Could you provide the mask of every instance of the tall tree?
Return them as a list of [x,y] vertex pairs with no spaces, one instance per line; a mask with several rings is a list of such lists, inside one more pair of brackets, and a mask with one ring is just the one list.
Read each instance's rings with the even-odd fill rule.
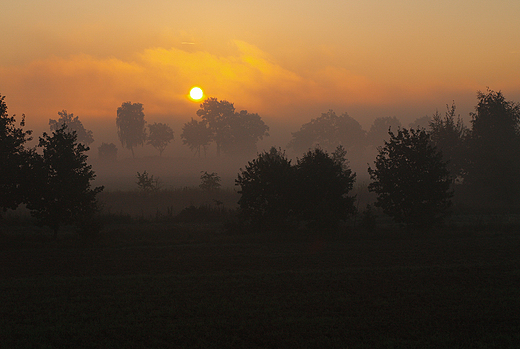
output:
[[395,116],[393,117],[379,117],[375,119],[370,129],[367,134],[367,138],[368,144],[373,146],[376,148],[381,145],[387,140],[388,140],[389,130],[394,132],[403,125],[401,123]]
[[332,109],[326,113],[322,113],[320,117],[311,120],[309,123],[303,124],[299,131],[292,133],[292,138],[288,146],[298,152],[305,152],[319,145],[323,149],[331,151],[340,145],[349,150],[349,151],[362,149],[365,145],[365,141],[366,133],[358,122],[346,113],[338,116]]
[[241,196],[238,202],[240,209],[239,216],[241,220],[256,229],[278,229],[283,227],[294,212],[294,168],[290,161],[282,150],[273,147],[267,152],[262,152],[254,159],[247,164],[244,169],[241,169],[235,184],[241,188],[238,192]]
[[98,210],[96,195],[104,189],[101,187],[91,188],[91,182],[95,177],[92,167],[87,164],[87,157],[84,153],[90,149],[86,146],[77,142],[77,136],[75,132],[69,133],[66,129],[67,125],[64,125],[49,135],[45,133],[40,137],[38,147],[43,148],[43,155],[35,154],[32,159],[33,165],[31,194],[28,199],[27,206],[30,210],[32,215],[38,219],[41,223],[52,228],[56,239],[59,228],[64,224],[77,224],[82,221],[91,219]]
[[303,157],[297,161],[296,170],[296,182],[299,190],[295,194],[295,201],[300,220],[308,222],[313,229],[326,231],[334,229],[340,221],[345,220],[356,211],[354,204],[355,198],[348,195],[353,188],[356,176],[347,165],[346,152],[340,145],[332,155],[318,147],[305,153]]
[[224,100],[220,101],[216,98],[212,97],[207,99],[200,105],[200,109],[197,111],[197,115],[202,118],[203,121],[207,123],[208,127],[212,132],[212,140],[215,141],[217,149],[217,156],[220,156],[222,145],[226,136],[226,132],[229,128],[229,119],[233,117],[235,109],[233,104]]
[[478,103],[472,116],[469,146],[470,150],[470,163],[465,183],[472,187],[474,193],[478,193],[480,200],[485,201],[494,206],[498,203],[502,203],[508,206],[519,204],[520,192],[520,133],[520,104],[506,100],[502,93],[489,90],[485,93],[477,92]]
[[174,138],[174,133],[172,129],[166,124],[160,123],[155,123],[148,126],[149,132],[148,140],[147,144],[151,145],[158,150],[161,157],[163,152],[166,147]]
[[139,103],[124,102],[117,110],[116,124],[118,132],[118,136],[123,146],[131,150],[133,158],[135,157],[134,148],[139,145],[143,145],[147,137],[144,116],[143,105]]
[[183,140],[183,144],[187,145],[192,151],[196,151],[194,155],[198,155],[200,159],[201,156],[201,148],[203,148],[205,157],[206,157],[206,152],[212,138],[212,131],[208,127],[205,121],[199,121],[192,118],[190,122],[184,124],[182,131],[181,138]]
[[23,116],[18,128],[16,124],[15,116],[9,116],[7,112],[7,106],[4,100],[6,96],[0,96],[0,216],[8,209],[16,209],[18,205],[24,201],[28,166],[30,157],[32,156],[31,151],[25,148],[25,144],[32,139],[30,130],[24,131],[24,116]]
[[63,110],[57,114],[61,117],[57,120],[49,119],[50,132],[55,131],[60,128],[64,125],[67,125],[67,132],[71,132],[75,131],[77,135],[78,142],[82,143],[88,146],[94,142],[93,131],[85,129],[83,125],[78,116],[74,116],[73,113],[68,114],[66,110]]
[[118,152],[117,146],[113,143],[107,143],[103,142],[98,148],[98,156],[100,160],[113,162],[117,161],[117,150]]
[[399,129],[396,135],[389,130],[390,139],[380,148],[375,163],[375,170],[369,167],[368,171],[372,180],[368,187],[369,191],[374,192],[378,195],[375,205],[382,208],[384,212],[392,217],[396,222],[409,226],[425,227],[440,223],[445,216],[451,204],[450,200],[453,194],[450,190],[451,180],[449,172],[440,152],[431,144],[429,135],[425,130]]
[[430,131],[429,131],[432,143],[439,150],[443,153],[443,159],[447,162],[448,168],[454,179],[460,179],[464,177],[466,166],[467,168],[467,158],[466,142],[468,134],[468,129],[466,128],[459,114],[455,120],[456,108],[454,102],[451,107],[447,105],[447,110],[443,118],[437,111],[434,115],[429,125]]
[[222,139],[222,151],[229,154],[253,154],[257,152],[256,143],[264,137],[268,135],[269,127],[265,124],[259,115],[255,113],[248,113],[247,110],[243,110],[238,113],[235,113],[226,120],[227,127],[224,128]]

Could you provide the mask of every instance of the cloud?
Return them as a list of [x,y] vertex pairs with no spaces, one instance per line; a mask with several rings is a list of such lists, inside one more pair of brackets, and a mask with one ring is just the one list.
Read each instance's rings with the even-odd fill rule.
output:
[[440,91],[444,87],[406,86],[397,83],[387,84],[376,81],[340,66],[324,66],[318,62],[311,62],[304,71],[294,71],[279,64],[268,54],[257,47],[243,41],[235,41],[227,55],[193,49],[197,45],[190,45],[189,51],[178,48],[150,48],[134,54],[131,59],[103,58],[82,54],[65,57],[52,57],[17,66],[0,67],[0,81],[4,82],[1,93],[8,96],[9,102],[29,118],[38,118],[40,122],[47,123],[49,118],[55,118],[58,111],[65,109],[84,118],[100,118],[115,117],[116,109],[123,101],[143,102],[146,114],[168,115],[188,120],[199,107],[188,98],[189,89],[195,85],[203,87],[206,95],[233,102],[237,108],[283,118],[294,116],[294,109],[309,110],[318,106],[324,110],[339,105],[344,109],[337,112],[348,111],[349,106],[378,106],[393,105],[428,98],[432,91]]

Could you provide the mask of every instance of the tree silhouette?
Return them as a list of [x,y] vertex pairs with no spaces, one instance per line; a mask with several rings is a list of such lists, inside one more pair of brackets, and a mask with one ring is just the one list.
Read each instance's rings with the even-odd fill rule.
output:
[[354,204],[355,198],[347,194],[352,190],[356,175],[348,168],[345,149],[340,145],[332,155],[319,148],[308,151],[302,158],[297,160],[296,171],[296,181],[298,189],[295,193],[295,201],[300,220],[307,221],[313,229],[324,231],[334,229],[341,220],[345,220],[356,211]]
[[217,156],[220,156],[222,145],[226,136],[226,131],[229,127],[229,119],[234,116],[235,109],[233,104],[227,101],[218,101],[218,99],[213,97],[207,99],[200,105],[200,109],[197,111],[197,115],[206,123],[208,128],[212,131],[212,140],[215,141],[217,149]]
[[148,126],[149,132],[148,140],[147,144],[151,145],[158,150],[161,157],[163,152],[166,147],[174,138],[174,133],[172,129],[166,124],[160,123],[155,123]]
[[432,146],[429,135],[425,130],[399,129],[396,135],[389,130],[390,140],[385,142],[384,146],[380,148],[375,163],[375,170],[369,167],[368,171],[373,182],[369,184],[369,191],[375,192],[378,196],[375,205],[382,208],[384,212],[392,217],[396,222],[409,226],[426,227],[441,222],[451,204],[450,198],[454,195],[450,190],[451,179],[446,164],[442,159],[442,153]]
[[240,111],[240,112],[228,117],[226,121],[227,127],[223,128],[222,143],[222,149],[225,153],[232,154],[251,154],[256,152],[256,143],[265,136],[269,136],[268,132],[269,128],[262,120],[258,114],[254,113],[249,113],[245,110]]
[[273,147],[267,152],[263,152],[245,166],[245,169],[241,169],[234,183],[241,188],[238,192],[241,196],[238,202],[240,207],[239,218],[244,222],[248,224],[254,229],[278,229],[284,227],[290,217],[293,214],[292,210],[294,206],[294,190],[293,186],[294,182],[295,172],[290,160],[286,156],[284,152]]
[[139,145],[143,145],[146,139],[146,133],[143,106],[141,103],[124,102],[117,110],[116,124],[118,131],[118,136],[123,146],[131,150],[133,158],[135,157],[134,148]]
[[16,209],[18,205],[24,201],[26,186],[27,173],[29,164],[29,160],[32,155],[32,151],[28,150],[24,147],[26,143],[32,139],[30,130],[25,131],[21,128],[25,126],[23,116],[18,128],[16,124],[15,116],[9,116],[7,112],[7,106],[4,100],[6,96],[0,96],[0,218],[7,209]]
[[432,121],[432,117],[431,117],[427,115],[425,116],[416,118],[414,121],[409,124],[409,128],[418,129],[426,129],[428,130]]
[[94,142],[93,132],[85,129],[78,116],[74,117],[73,113],[68,114],[66,110],[63,110],[57,114],[61,117],[57,120],[49,119],[50,132],[55,131],[60,128],[64,125],[67,125],[67,131],[70,132],[76,131],[78,142],[82,143],[88,146]]
[[323,149],[328,149],[332,150],[341,145],[349,150],[364,148],[366,133],[362,128],[360,124],[346,113],[339,116],[331,109],[326,113],[322,113],[320,117],[312,120],[301,127],[299,131],[292,133],[292,138],[288,146],[298,152],[305,152],[319,145]]
[[200,175],[201,183],[199,186],[203,191],[210,192],[217,191],[221,186],[220,182],[221,180],[220,176],[218,176],[218,174],[214,172],[213,173],[209,173],[206,171],[201,172],[201,177]]
[[456,107],[454,102],[450,108],[447,104],[447,110],[443,119],[437,111],[433,116],[430,126],[430,135],[432,143],[436,148],[442,152],[443,158],[447,163],[448,168],[454,179],[464,177],[467,160],[466,161],[467,154],[466,143],[468,134],[468,130],[464,125],[460,114],[455,121]]
[[468,167],[468,173],[464,182],[471,187],[473,192],[477,194],[480,200],[485,200],[495,204],[499,202],[509,205],[518,204],[520,192],[520,133],[520,104],[506,100],[502,93],[488,90],[487,93],[477,92],[478,102],[475,112],[471,113],[472,119],[472,126],[469,143],[470,153],[470,163]]
[[38,219],[41,223],[52,228],[56,239],[59,228],[64,224],[78,224],[83,221],[92,219],[93,215],[98,211],[98,206],[96,195],[103,190],[103,186],[91,189],[91,181],[95,178],[95,174],[87,163],[87,157],[84,153],[90,149],[86,146],[77,142],[77,136],[75,132],[70,133],[66,130],[68,126],[64,125],[49,135],[45,133],[40,137],[38,147],[43,148],[43,155],[35,154],[32,158],[32,181],[31,194],[28,199],[27,206],[30,210],[32,215]]
[[195,151],[195,155],[201,156],[201,148],[203,148],[205,157],[207,148],[211,141],[212,137],[212,131],[207,127],[207,123],[204,121],[198,122],[200,121],[192,119],[192,120],[184,125],[182,130],[181,139],[183,140],[183,144],[187,145],[193,151]]
[[379,117],[375,119],[367,135],[367,139],[368,143],[376,148],[384,143],[388,138],[389,130],[396,130],[401,127],[401,122],[395,117]]
[[117,150],[118,150],[115,144],[111,143],[107,143],[103,142],[98,148],[98,155],[99,159],[112,162],[117,161]]

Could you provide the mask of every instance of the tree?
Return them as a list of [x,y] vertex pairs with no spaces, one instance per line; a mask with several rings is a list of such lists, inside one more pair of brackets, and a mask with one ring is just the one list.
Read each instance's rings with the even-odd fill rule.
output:
[[447,104],[447,110],[443,119],[437,111],[434,115],[429,125],[430,131],[430,137],[433,145],[442,152],[444,161],[446,161],[449,170],[454,180],[458,178],[463,178],[467,164],[466,156],[467,156],[466,142],[468,134],[468,130],[464,125],[460,114],[455,121],[456,107],[454,102],[450,108]]
[[376,148],[385,142],[388,138],[388,130],[395,130],[401,127],[401,122],[395,117],[379,117],[375,119],[367,135],[367,139],[368,143]]
[[380,148],[375,163],[375,170],[369,167],[368,171],[373,182],[369,184],[369,191],[374,192],[378,195],[375,205],[382,208],[384,212],[392,217],[396,222],[409,226],[425,227],[442,222],[451,204],[451,198],[453,194],[450,190],[451,178],[446,164],[442,158],[442,154],[431,144],[429,135],[425,130],[399,129],[396,135],[389,130],[390,140],[385,142],[384,146]]
[[366,133],[355,119],[351,118],[346,112],[338,117],[332,109],[326,113],[322,113],[320,117],[312,120],[301,127],[299,131],[292,133],[292,138],[288,146],[298,152],[305,152],[319,145],[323,149],[328,150],[332,150],[341,145],[349,150],[357,150],[363,148],[365,144]]
[[218,101],[218,99],[213,97],[207,99],[200,105],[200,109],[197,111],[197,115],[207,124],[212,133],[212,138],[215,142],[217,147],[217,156],[220,156],[221,152],[221,148],[225,138],[226,131],[229,127],[229,118],[233,117],[235,109],[233,104],[227,101]]
[[103,187],[91,188],[91,181],[95,178],[95,174],[87,163],[87,155],[84,154],[90,149],[83,144],[77,142],[76,132],[69,133],[66,129],[68,125],[64,125],[49,135],[45,133],[39,139],[38,147],[43,148],[43,155],[35,154],[32,159],[32,188],[27,204],[32,216],[36,217],[41,223],[53,229],[55,239],[60,227],[64,224],[78,224],[83,221],[90,220],[99,209],[96,195],[102,191]]
[[241,188],[238,192],[241,196],[238,202],[240,209],[239,216],[242,221],[257,229],[266,229],[264,228],[276,229],[284,227],[288,220],[293,214],[292,210],[294,206],[294,191],[293,187],[294,181],[294,168],[291,164],[291,162],[281,150],[273,147],[267,152],[262,152],[258,156],[247,164],[245,169],[241,169],[234,183]]
[[131,150],[133,158],[135,157],[134,148],[139,145],[143,145],[147,137],[146,132],[143,107],[141,103],[124,102],[117,110],[116,124],[118,131],[118,136],[123,146]]
[[201,183],[199,186],[202,190],[207,192],[211,192],[219,190],[221,186],[220,182],[221,180],[220,176],[218,176],[218,174],[214,172],[213,173],[209,173],[206,171],[201,172],[202,174],[200,178],[201,179]]
[[74,117],[73,113],[68,114],[66,110],[63,110],[57,114],[61,117],[57,120],[49,119],[50,132],[55,131],[60,128],[64,125],[67,125],[67,131],[70,132],[76,131],[78,142],[82,143],[88,146],[94,142],[93,133],[91,130],[86,130],[80,120],[78,116]]
[[488,90],[487,93],[477,92],[478,103],[475,109],[475,113],[471,113],[472,119],[472,127],[469,141],[470,161],[465,182],[478,197],[481,202],[487,201],[496,207],[497,202],[510,207],[519,203],[520,191],[520,131],[520,104],[506,100],[502,93]]
[[139,189],[142,191],[147,193],[156,192],[160,189],[159,180],[159,178],[154,178],[154,176],[147,173],[147,171],[144,171],[141,175],[138,171],[136,176],[137,180],[136,184],[137,184]]
[[4,211],[11,209],[16,209],[20,203],[24,201],[26,186],[27,172],[29,164],[29,160],[32,155],[32,151],[25,148],[25,144],[32,139],[30,130],[24,131],[24,114],[18,128],[16,124],[15,116],[9,116],[7,112],[7,106],[4,100],[6,96],[0,96],[0,219]]
[[255,113],[248,113],[247,110],[243,110],[231,116],[226,120],[227,127],[224,128],[222,139],[222,151],[229,154],[250,154],[256,152],[256,143],[265,136],[269,136],[268,132],[269,128],[263,121],[259,115]]
[[148,140],[147,144],[151,145],[158,150],[161,157],[163,152],[166,147],[174,138],[174,133],[172,129],[166,124],[160,123],[155,123],[148,126],[149,132]]
[[355,198],[347,194],[352,190],[356,175],[349,169],[345,149],[340,145],[332,155],[318,147],[305,153],[303,157],[297,161],[296,170],[296,181],[298,189],[295,193],[295,201],[300,220],[306,221],[315,229],[328,231],[335,228],[341,220],[345,221],[348,217],[356,211],[354,204]]
[[103,142],[98,148],[98,156],[100,160],[113,162],[117,161],[117,152],[118,150],[115,144],[111,143],[105,143]]
[[183,144],[187,145],[193,151],[195,151],[194,155],[201,156],[201,147],[204,151],[205,156],[206,158],[206,152],[212,138],[212,131],[207,127],[207,123],[204,121],[199,122],[199,121],[192,118],[190,122],[184,124],[182,131],[181,138],[183,140]]
[[409,128],[418,129],[427,129],[429,128],[433,118],[427,115],[425,116],[416,118],[414,121],[409,124]]

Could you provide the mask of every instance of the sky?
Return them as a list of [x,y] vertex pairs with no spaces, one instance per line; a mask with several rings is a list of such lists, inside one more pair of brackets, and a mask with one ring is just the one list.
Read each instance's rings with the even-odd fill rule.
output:
[[507,99],[520,102],[520,2],[516,0],[436,0],[375,0],[353,1],[268,0],[253,2],[240,1],[104,0],[79,1],[61,0],[16,0],[2,3],[3,32],[0,38],[0,94],[5,96],[10,114],[25,114],[28,127],[48,132],[48,119],[58,119],[57,112],[64,109],[78,117],[100,142],[111,135],[115,138],[116,109],[125,101],[143,103],[147,123],[166,122],[173,126],[177,138],[183,123],[195,117],[200,104],[188,99],[189,88],[200,85],[206,96],[235,103],[235,109],[258,113],[272,129],[278,125],[288,133],[330,109],[339,114],[346,112],[368,129],[376,117],[397,116],[405,125],[419,117],[445,111],[446,105],[455,102],[458,112],[467,120],[476,103],[476,91],[501,90]]

